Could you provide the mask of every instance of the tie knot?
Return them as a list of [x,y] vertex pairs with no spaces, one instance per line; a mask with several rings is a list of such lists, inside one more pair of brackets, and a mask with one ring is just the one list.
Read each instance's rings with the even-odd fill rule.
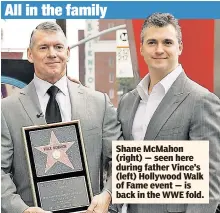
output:
[[59,90],[59,88],[53,85],[53,86],[50,87],[47,91],[47,92],[51,97],[55,97]]

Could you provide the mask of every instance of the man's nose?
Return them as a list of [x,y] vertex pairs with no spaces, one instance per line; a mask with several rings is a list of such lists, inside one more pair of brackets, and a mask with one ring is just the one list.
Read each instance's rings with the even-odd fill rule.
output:
[[159,54],[160,54],[164,53],[164,49],[162,44],[158,44],[156,47],[156,53]]
[[48,55],[47,56],[51,58],[55,58],[56,56],[56,49],[55,51],[54,47],[50,47],[48,50]]

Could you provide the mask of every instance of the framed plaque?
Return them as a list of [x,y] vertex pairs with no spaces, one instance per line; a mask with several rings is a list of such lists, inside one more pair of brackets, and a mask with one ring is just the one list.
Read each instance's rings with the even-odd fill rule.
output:
[[29,171],[34,202],[36,206],[40,207],[45,210],[57,213],[81,212],[86,210],[90,204],[93,195],[91,185],[85,151],[80,124],[79,120],[69,122],[41,125],[39,126],[23,127],[23,132],[25,148],[29,169]]

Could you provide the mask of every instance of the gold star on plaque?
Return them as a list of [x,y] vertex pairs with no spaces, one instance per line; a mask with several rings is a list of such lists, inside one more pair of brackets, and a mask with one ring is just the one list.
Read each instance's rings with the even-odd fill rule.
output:
[[53,131],[51,133],[50,144],[48,145],[36,147],[35,148],[40,151],[46,154],[47,156],[47,161],[45,171],[45,173],[58,161],[73,169],[75,168],[73,166],[69,159],[68,155],[66,153],[69,148],[74,144],[74,140],[73,142],[68,142],[60,143],[55,135]]

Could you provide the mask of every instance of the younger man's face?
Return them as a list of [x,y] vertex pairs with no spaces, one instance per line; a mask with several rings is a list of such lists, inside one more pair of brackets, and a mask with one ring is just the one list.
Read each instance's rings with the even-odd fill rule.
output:
[[183,46],[178,42],[177,33],[174,27],[171,24],[164,27],[151,26],[146,28],[144,34],[143,44],[141,44],[141,49],[140,47],[141,54],[144,58],[145,61],[148,66],[149,70],[156,72],[160,72],[160,71],[168,74],[168,73],[172,71],[178,66],[178,61],[180,53],[181,54]]

